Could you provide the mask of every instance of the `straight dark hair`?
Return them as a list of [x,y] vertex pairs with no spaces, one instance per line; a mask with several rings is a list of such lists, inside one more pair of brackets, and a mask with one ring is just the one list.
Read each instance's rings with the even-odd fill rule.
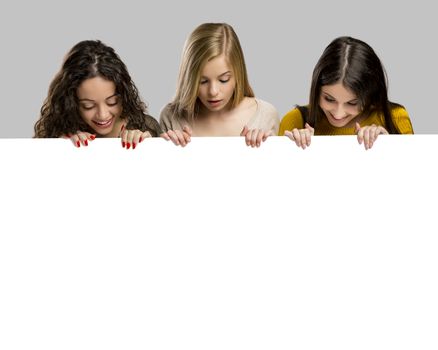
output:
[[357,96],[361,110],[361,115],[368,115],[373,112],[378,112],[383,114],[385,122],[385,127],[390,134],[399,134],[392,120],[391,113],[391,109],[397,105],[388,100],[387,85],[387,77],[383,66],[380,60],[374,51],[369,45],[362,41],[351,37],[344,36],[337,38],[330,43],[325,50],[314,68],[310,92],[308,117],[304,120],[316,129],[318,120],[324,117],[324,113],[319,105],[320,95],[322,86],[335,84],[340,82]]

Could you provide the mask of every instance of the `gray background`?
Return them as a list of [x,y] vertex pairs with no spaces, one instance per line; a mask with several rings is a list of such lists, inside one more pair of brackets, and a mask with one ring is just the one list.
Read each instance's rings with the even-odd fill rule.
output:
[[32,2],[4,1],[0,5],[1,60],[0,69],[0,94],[2,109],[0,137],[30,137],[51,80],[59,69],[65,54],[76,42],[87,39],[99,39],[114,48],[126,64],[143,98],[148,105],[150,114],[157,118],[162,107],[173,97],[182,49],[185,39],[196,26],[204,22],[226,22],[232,25],[239,36],[245,55],[250,81],[257,96],[273,104],[281,117],[295,105],[307,102],[312,70],[325,47],[337,36],[348,35],[364,40],[373,47],[381,59],[388,74],[390,99],[404,105],[410,114],[416,133],[438,133],[438,119],[435,115],[436,84],[438,76],[435,66],[438,61],[438,44],[436,38],[438,27],[432,2],[420,1],[409,3],[388,4],[382,1],[311,1],[294,2],[273,0],[261,3],[226,1],[211,2],[188,0],[179,2],[161,1],[138,2],[134,1],[43,1]]

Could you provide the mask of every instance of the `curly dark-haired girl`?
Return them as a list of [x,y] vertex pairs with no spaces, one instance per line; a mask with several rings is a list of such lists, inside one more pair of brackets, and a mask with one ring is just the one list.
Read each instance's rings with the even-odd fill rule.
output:
[[147,113],[146,105],[142,101],[125,65],[113,49],[98,40],[86,40],[78,43],[69,51],[60,70],[50,84],[48,95],[41,109],[41,115],[34,127],[35,133],[34,137],[40,138],[61,137],[69,137],[77,147],[88,145],[88,141],[100,137],[121,137],[123,147],[133,148],[146,137],[155,137],[161,135],[161,129],[158,122]]

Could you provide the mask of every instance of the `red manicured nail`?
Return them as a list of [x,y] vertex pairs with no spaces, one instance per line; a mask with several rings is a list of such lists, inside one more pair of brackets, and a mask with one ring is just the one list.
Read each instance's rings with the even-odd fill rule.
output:
[[132,145],[133,150],[134,149],[136,148],[136,144],[134,142]]
[[87,145],[88,147],[88,141],[86,140],[84,142],[86,147]]
[[125,148],[129,149],[130,147],[130,143],[127,143],[127,147]]
[[143,140],[142,137],[140,137],[139,142],[140,144]]
[[125,148],[125,143],[126,142],[122,141],[122,147]]
[[80,142],[78,140],[76,143],[77,148],[78,147],[80,147]]
[[90,135],[90,139],[93,140],[95,139],[95,135]]

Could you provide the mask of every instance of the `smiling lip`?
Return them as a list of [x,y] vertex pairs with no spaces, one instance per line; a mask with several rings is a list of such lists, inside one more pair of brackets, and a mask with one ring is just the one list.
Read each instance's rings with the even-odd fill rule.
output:
[[114,117],[108,120],[102,121],[93,120],[93,122],[97,127],[102,128],[107,128],[111,126],[113,122],[114,118]]
[[330,113],[330,115],[332,118],[333,119],[337,121],[341,121],[346,119],[348,116],[340,118],[337,118],[333,116],[334,115]]

